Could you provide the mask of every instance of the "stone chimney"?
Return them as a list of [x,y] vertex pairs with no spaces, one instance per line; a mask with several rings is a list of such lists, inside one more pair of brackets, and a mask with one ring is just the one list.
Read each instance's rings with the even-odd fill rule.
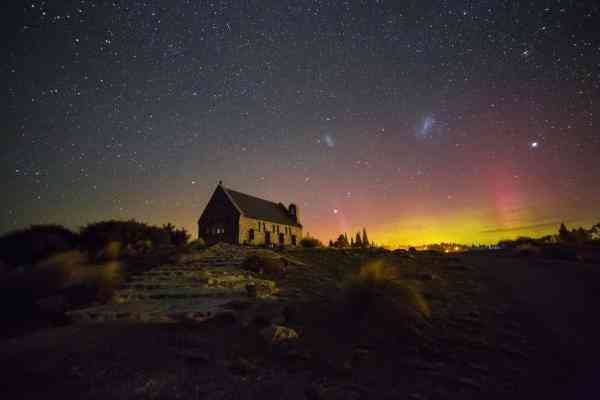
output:
[[288,212],[291,217],[293,218],[296,223],[300,224],[300,219],[299,210],[297,205],[293,203],[291,203],[288,208]]

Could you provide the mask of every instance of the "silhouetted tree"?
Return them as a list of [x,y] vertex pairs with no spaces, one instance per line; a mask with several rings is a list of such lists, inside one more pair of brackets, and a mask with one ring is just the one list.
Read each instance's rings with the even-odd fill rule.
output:
[[596,224],[590,228],[590,235],[592,240],[600,240],[600,223],[598,223]]
[[356,245],[352,237],[350,239],[350,247],[356,247]]
[[182,228],[183,229],[174,229],[169,231],[171,244],[172,244],[177,247],[179,247],[183,246],[187,244],[190,238],[190,236],[186,230]]
[[580,243],[585,243],[585,242],[590,240],[592,238],[591,237],[590,233],[586,230],[584,228],[580,227],[580,228],[572,230],[571,234],[575,242]]
[[334,244],[332,240],[329,240],[329,247],[334,247]]
[[363,243],[361,239],[360,233],[358,232],[356,233],[355,246],[358,247],[364,247]]
[[363,227],[362,238],[362,243],[364,247],[368,247],[370,242],[369,241],[366,230],[367,229]]
[[564,223],[561,223],[558,233],[559,241],[565,243],[573,241],[573,238],[570,231],[567,229]]
[[348,237],[344,234],[340,234],[338,238],[334,244],[335,247],[344,248],[344,247],[348,247],[349,245],[347,238]]

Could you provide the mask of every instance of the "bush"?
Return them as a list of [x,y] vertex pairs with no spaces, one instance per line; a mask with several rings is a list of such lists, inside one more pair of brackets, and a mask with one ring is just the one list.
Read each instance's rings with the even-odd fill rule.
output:
[[[119,242],[122,246],[130,254],[143,253],[147,251],[151,248],[158,249],[162,247],[175,246],[179,247],[185,245],[189,239],[188,233],[183,229],[179,230],[170,224],[160,227],[153,226],[133,220],[125,221],[109,220],[90,224],[81,229],[80,238],[82,246],[93,253],[97,253],[101,251],[111,242]],[[140,243],[145,244],[140,247]]]
[[99,253],[97,257],[99,260],[103,261],[118,260],[121,255],[123,246],[121,242],[115,241],[109,241]]
[[206,248],[206,244],[204,240],[200,238],[197,239],[191,242],[187,245],[187,249],[191,251],[200,251],[205,249]]
[[323,245],[319,239],[311,237],[305,237],[300,240],[300,245],[305,248],[310,248],[323,247]]
[[280,276],[284,275],[287,269],[287,261],[280,257],[272,257],[254,254],[247,257],[242,264],[242,268],[256,273],[262,273],[273,276]]
[[430,309],[428,303],[417,288],[399,279],[397,269],[385,266],[382,261],[376,261],[363,266],[358,273],[350,278],[344,286],[344,297],[346,304],[352,312],[362,316],[380,316],[392,320],[408,321],[430,317]]
[[67,229],[59,225],[35,225],[26,229],[12,232],[0,237],[0,260],[12,267],[23,265],[32,265],[49,256],[54,253],[66,251],[73,249],[78,245],[78,235]]

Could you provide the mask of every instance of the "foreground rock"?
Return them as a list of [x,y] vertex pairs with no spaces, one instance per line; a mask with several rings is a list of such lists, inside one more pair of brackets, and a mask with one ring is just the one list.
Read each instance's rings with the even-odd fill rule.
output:
[[290,328],[283,326],[277,325],[273,325],[263,329],[260,333],[262,338],[265,342],[270,348],[278,348],[285,347],[289,346],[293,344],[297,341],[299,337],[296,331]]

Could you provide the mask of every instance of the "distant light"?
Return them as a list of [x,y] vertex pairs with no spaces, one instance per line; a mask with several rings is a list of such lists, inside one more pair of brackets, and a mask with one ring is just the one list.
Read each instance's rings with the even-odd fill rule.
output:
[[531,143],[530,146],[532,148],[538,148],[539,144],[537,141],[535,141]]
[[340,213],[339,212],[339,211],[336,207],[334,210],[333,208],[333,213],[336,214]]

